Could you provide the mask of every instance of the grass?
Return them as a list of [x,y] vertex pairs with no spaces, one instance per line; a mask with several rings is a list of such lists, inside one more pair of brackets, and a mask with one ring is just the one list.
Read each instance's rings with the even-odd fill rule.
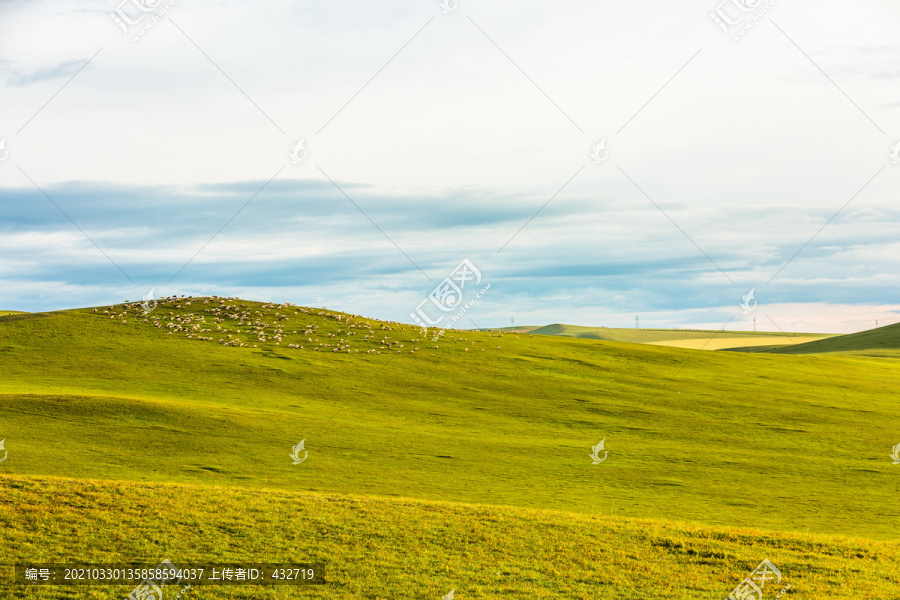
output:
[[[334,527],[321,535],[329,564],[352,563],[328,597],[440,597],[455,586],[460,597],[659,597],[724,597],[766,554],[812,591],[843,597],[884,597],[893,593],[900,517],[898,468],[887,456],[900,431],[895,392],[900,382],[898,363],[892,359],[836,355],[796,356],[715,352],[529,334],[450,331],[438,342],[421,339],[420,329],[315,309],[220,299],[185,299],[162,304],[145,319],[133,305],[0,318],[0,435],[10,456],[0,466],[0,493],[7,563],[37,555],[74,561],[73,549],[97,548],[106,559],[142,556],[151,562],[232,556],[263,561],[293,547],[292,560],[315,558],[306,527],[326,505]],[[30,520],[60,507],[74,505],[66,527]],[[671,552],[639,538],[658,529],[670,531]],[[731,544],[727,549],[691,545],[691,531]],[[302,465],[292,465],[289,452],[303,438],[310,455]],[[604,438],[609,459],[593,466],[587,452]],[[196,596],[226,598],[243,588],[207,588]],[[488,578],[506,554],[503,580]],[[15,486],[34,490],[26,503],[16,498]],[[701,552],[725,553],[704,567]],[[774,554],[782,539],[797,554]],[[349,517],[355,509],[372,517],[371,523]],[[253,522],[265,530],[254,537]]]
[[[719,528],[659,520],[640,520],[546,510],[265,489],[247,489],[202,485],[112,482],[33,477],[2,476],[0,482],[1,544],[38,561],[101,563],[126,559],[154,564],[167,557],[176,565],[264,557],[273,562],[317,562],[323,564],[327,585],[301,588],[205,587],[190,591],[193,598],[393,598],[440,598],[454,588],[458,598],[722,599],[766,556],[776,564],[798,597],[885,598],[900,582],[896,565],[900,557],[900,546],[895,542],[801,534],[780,534],[752,528]],[[124,599],[133,586],[90,587],[91,599]],[[32,588],[31,598],[42,599],[69,597],[59,588]]]

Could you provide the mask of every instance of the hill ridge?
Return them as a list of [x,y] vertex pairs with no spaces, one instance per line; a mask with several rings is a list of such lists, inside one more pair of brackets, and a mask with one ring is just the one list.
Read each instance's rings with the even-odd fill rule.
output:
[[802,354],[844,352],[853,352],[858,353],[885,350],[900,350],[900,322],[868,330],[790,346],[788,347],[771,350],[772,353],[785,354]]

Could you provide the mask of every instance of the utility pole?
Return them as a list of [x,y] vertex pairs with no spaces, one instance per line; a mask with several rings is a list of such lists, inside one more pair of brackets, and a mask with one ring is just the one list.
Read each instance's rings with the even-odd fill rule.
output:
[[515,318],[513,318],[515,317],[511,318],[511,327],[514,327],[514,322]]
[[756,332],[757,332],[756,321],[756,317],[753,317],[753,331]]
[[639,318],[636,314],[635,320],[636,324],[636,329],[639,329]]

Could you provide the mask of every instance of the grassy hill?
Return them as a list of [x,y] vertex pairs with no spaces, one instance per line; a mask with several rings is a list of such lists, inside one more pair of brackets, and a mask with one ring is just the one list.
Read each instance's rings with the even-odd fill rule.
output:
[[828,339],[805,343],[775,350],[775,352],[786,354],[832,353],[860,353],[886,356],[893,355],[900,355],[900,323],[861,332],[833,337]]
[[[494,597],[643,598],[721,598],[767,555],[790,566],[790,581],[835,598],[885,597],[897,589],[896,556],[898,551],[900,470],[887,456],[900,428],[896,397],[900,376],[897,362],[857,357],[716,353],[657,346],[500,332],[449,331],[438,342],[422,338],[418,328],[317,309],[215,298],[164,301],[146,317],[138,304],[0,318],[0,431],[9,458],[0,464],[0,513],[8,564],[33,554],[70,561],[76,548],[104,557],[198,559],[215,556],[309,559],[318,546],[343,582],[323,597],[439,598],[455,586],[458,598]],[[240,597],[236,588],[207,588],[196,597]],[[594,466],[587,453],[603,439],[608,459]],[[304,439],[308,460],[292,465],[291,448]],[[646,537],[659,528],[670,532],[658,539]],[[272,533],[254,535],[253,524]],[[60,509],[69,520],[52,521]]]
[[[893,358],[900,357],[900,323],[846,335],[834,336],[824,339],[791,344],[787,346],[781,345],[765,345],[728,348],[728,350],[743,352],[763,352],[781,354],[813,354],[836,353],[877,357],[888,357]],[[795,342],[803,342],[802,338],[794,338]]]

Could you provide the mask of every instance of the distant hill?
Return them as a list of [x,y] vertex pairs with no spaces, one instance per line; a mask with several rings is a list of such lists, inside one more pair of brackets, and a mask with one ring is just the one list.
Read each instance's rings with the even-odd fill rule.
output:
[[[737,333],[742,338],[774,338],[772,346],[781,343],[790,343],[787,336],[793,336],[798,334],[775,332],[745,332],[702,330],[648,329],[590,327],[561,324],[553,324],[526,331],[531,334],[569,337],[631,343],[646,343],[669,342],[679,340],[704,340],[720,338],[735,338]],[[811,337],[825,337],[826,334],[801,334],[807,339]],[[521,331],[526,332],[523,327]]]
[[855,333],[770,350],[774,353],[787,354],[836,353],[853,353],[886,356],[900,356],[900,323],[895,324]]

